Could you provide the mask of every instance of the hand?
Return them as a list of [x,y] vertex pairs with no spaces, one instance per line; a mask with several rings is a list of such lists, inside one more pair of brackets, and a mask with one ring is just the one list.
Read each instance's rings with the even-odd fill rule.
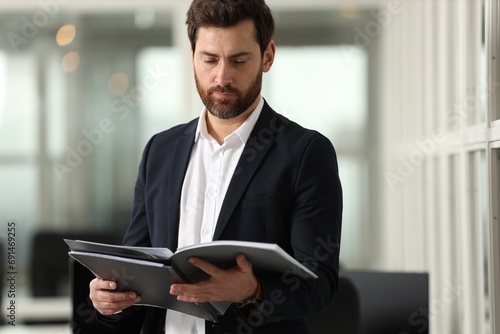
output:
[[105,281],[96,277],[89,283],[90,292],[89,296],[93,303],[94,308],[103,315],[112,315],[127,308],[140,301],[140,297],[136,293],[131,291],[119,292],[113,292],[117,287],[116,282],[110,281]]
[[258,285],[258,280],[254,275],[252,269],[252,265],[243,254],[239,254],[236,259],[237,265],[229,269],[222,269],[198,258],[193,257],[189,259],[190,263],[199,268],[211,276],[209,280],[193,284],[186,284],[176,283],[171,285],[170,292],[172,295],[176,295],[178,300],[196,303],[222,301],[240,303],[255,296]]

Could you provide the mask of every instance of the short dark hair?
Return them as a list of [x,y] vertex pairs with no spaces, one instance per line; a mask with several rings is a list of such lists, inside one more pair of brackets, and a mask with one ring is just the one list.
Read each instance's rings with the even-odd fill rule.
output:
[[264,0],[193,0],[187,14],[186,24],[187,24],[188,35],[193,52],[196,46],[198,28],[211,26],[216,27],[230,27],[248,19],[253,21],[255,26],[256,41],[258,42],[262,55],[271,40],[274,33],[275,23],[270,10]]

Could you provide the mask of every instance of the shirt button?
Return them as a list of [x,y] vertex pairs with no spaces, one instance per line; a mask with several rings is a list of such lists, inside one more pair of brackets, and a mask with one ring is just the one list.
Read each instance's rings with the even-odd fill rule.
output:
[[213,157],[214,160],[218,160],[220,158],[220,154],[214,154]]
[[207,194],[208,197],[210,198],[214,198],[215,196],[215,192],[213,191],[209,191]]
[[209,236],[211,233],[212,232],[208,229],[205,229],[203,232],[204,236]]

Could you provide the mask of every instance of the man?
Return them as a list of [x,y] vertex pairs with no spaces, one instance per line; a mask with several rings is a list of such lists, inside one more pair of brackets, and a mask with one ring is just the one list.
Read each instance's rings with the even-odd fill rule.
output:
[[194,0],[187,14],[188,34],[191,42],[193,67],[197,89],[205,107],[199,118],[156,135],[146,144],[136,185],[132,220],[124,239],[125,245],[167,247],[174,251],[179,247],[214,240],[242,240],[275,243],[319,275],[319,279],[305,279],[275,275],[254,275],[251,264],[242,253],[237,258],[235,267],[225,271],[197,258],[191,259],[193,264],[208,273],[212,278],[197,284],[174,284],[166,288],[180,300],[187,302],[228,301],[232,306],[214,323],[172,311],[134,306],[141,299],[133,292],[113,292],[116,283],[94,279],[90,285],[90,297],[102,321],[122,333],[127,331],[123,323],[140,323],[143,333],[308,333],[305,316],[329,306],[337,287],[342,205],[342,195],[334,149],[328,139],[317,132],[305,129],[273,111],[260,95],[263,73],[268,72],[274,61],[276,49],[273,39],[274,20],[264,0]]

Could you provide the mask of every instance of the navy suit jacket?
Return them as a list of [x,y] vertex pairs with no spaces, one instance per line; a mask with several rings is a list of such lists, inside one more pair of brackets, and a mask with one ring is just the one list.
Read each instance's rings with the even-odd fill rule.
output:
[[[206,322],[206,333],[308,333],[305,316],[326,308],[332,300],[338,285],[339,255],[342,208],[342,193],[334,147],[327,138],[315,131],[306,129],[273,111],[266,102],[244,149],[228,188],[218,219],[213,240],[240,240],[275,243],[312,270],[318,275],[319,279],[303,279],[290,275],[258,275],[264,296],[262,303],[246,308],[230,307],[217,323]],[[125,245],[167,247],[173,251],[177,250],[181,191],[191,152],[198,119],[188,122],[153,136],[144,151],[136,184],[132,219],[124,239]],[[145,307],[132,307],[121,316],[141,323],[143,333],[161,333],[165,319],[165,310]],[[115,321],[115,328],[122,321]]]

